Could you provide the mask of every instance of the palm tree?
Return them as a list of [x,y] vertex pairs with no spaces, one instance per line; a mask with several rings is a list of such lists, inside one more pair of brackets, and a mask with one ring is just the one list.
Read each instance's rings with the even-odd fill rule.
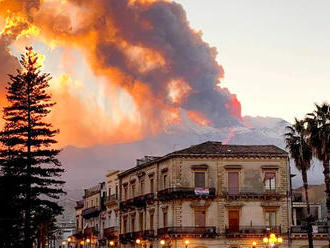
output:
[[321,105],[315,104],[316,109],[313,113],[307,114],[306,121],[308,124],[308,131],[309,137],[308,141],[312,148],[314,156],[321,161],[322,161],[324,170],[323,171],[325,183],[326,191],[327,221],[328,230],[329,248],[330,246],[330,178],[329,173],[330,145],[330,104],[325,103]]
[[307,172],[311,166],[311,161],[313,156],[311,147],[307,141],[306,128],[305,121],[301,120],[295,119],[295,123],[291,126],[286,127],[288,131],[285,135],[286,146],[290,153],[292,159],[294,160],[296,168],[301,172],[302,176],[303,184],[305,192],[305,196],[307,208],[307,230],[308,236],[309,248],[313,248],[312,232],[310,207],[308,193],[308,185]]

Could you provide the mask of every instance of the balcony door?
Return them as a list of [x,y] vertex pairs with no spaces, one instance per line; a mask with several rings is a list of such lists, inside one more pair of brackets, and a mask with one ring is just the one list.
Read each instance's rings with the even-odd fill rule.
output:
[[206,225],[206,211],[203,209],[196,209],[195,212],[195,226],[198,227],[205,227]]
[[239,210],[229,210],[228,213],[229,230],[231,232],[238,232],[239,230]]
[[237,172],[228,172],[228,193],[233,194],[237,194],[239,190],[239,173]]

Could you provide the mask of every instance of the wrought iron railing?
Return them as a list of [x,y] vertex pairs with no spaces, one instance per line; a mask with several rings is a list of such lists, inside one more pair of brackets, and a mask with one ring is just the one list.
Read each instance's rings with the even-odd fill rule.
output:
[[193,226],[174,226],[172,227],[167,227],[158,229],[157,234],[161,236],[166,234],[171,235],[175,235],[179,234],[184,235],[199,235],[207,237],[207,236],[212,237],[216,236],[216,227],[214,226],[197,227]]
[[113,194],[108,196],[107,195],[105,202],[105,204],[107,204],[115,202],[119,200],[119,198],[117,194]]
[[103,235],[106,237],[113,237],[117,235],[118,235],[119,229],[119,227],[117,226],[111,226],[113,227],[104,228],[103,231]]
[[149,194],[140,195],[133,198],[129,199],[125,201],[120,202],[120,208],[123,209],[138,207],[138,208],[143,207],[149,202],[154,200],[154,194],[152,193],[147,193]]
[[182,187],[177,187],[173,188],[169,188],[162,190],[158,191],[157,196],[158,199],[162,201],[170,200],[174,199],[191,198],[214,198],[216,194],[216,192],[215,188],[202,188]]
[[236,227],[226,227],[226,234],[260,234],[277,233],[277,234],[281,233],[281,226],[240,226]]
[[[313,234],[314,233],[328,233],[328,227],[325,225],[312,225]],[[291,233],[307,233],[307,226],[303,225],[301,226],[292,226],[291,229]]]
[[100,212],[100,208],[96,207],[92,207],[84,209],[83,208],[82,215],[84,218],[88,218],[98,216]]

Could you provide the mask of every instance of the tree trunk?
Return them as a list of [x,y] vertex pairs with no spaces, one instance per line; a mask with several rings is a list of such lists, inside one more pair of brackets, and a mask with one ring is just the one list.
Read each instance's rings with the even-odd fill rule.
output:
[[26,147],[27,149],[27,170],[26,168],[27,183],[26,188],[27,186],[26,201],[26,211],[24,233],[24,248],[32,248],[32,244],[33,242],[31,236],[31,183],[31,112],[30,108],[31,106],[30,97],[31,87],[31,83],[32,82],[28,81],[27,94],[28,99],[27,100],[28,116],[27,141]]
[[324,173],[326,191],[326,197],[327,215],[327,228],[328,232],[329,248],[330,248],[330,180],[329,171],[330,173],[329,166],[329,160],[327,157],[323,162],[324,169],[323,173]]
[[307,209],[307,219],[306,217],[307,225],[307,231],[309,248],[313,248],[313,241],[311,219],[311,215],[309,199],[308,194],[308,184],[307,173],[306,169],[303,168],[302,171],[302,177],[304,186],[305,194],[305,198]]

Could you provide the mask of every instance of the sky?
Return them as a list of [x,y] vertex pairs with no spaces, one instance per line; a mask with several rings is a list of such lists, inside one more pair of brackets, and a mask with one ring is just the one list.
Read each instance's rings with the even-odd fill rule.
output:
[[303,118],[305,114],[313,109],[314,102],[321,103],[325,101],[330,102],[330,45],[330,17],[329,13],[330,2],[326,0],[311,1],[307,0],[210,0],[175,0],[183,5],[191,25],[194,29],[202,31],[204,40],[218,49],[217,61],[224,67],[225,77],[222,81],[222,87],[228,87],[230,91],[236,94],[242,106],[242,115],[279,117],[292,122],[294,117]]

